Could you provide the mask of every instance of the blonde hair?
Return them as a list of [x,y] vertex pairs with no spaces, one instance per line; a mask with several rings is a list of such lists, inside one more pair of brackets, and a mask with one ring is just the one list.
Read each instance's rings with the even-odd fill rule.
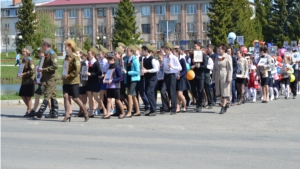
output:
[[24,48],[23,47],[22,52],[24,49],[28,56],[32,55],[31,54],[31,53],[28,49]]

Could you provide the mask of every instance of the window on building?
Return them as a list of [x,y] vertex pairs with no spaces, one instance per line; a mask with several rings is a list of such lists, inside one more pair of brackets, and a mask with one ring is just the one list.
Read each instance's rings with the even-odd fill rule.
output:
[[9,28],[9,24],[7,23],[8,24],[4,24],[4,28],[10,29]]
[[194,32],[195,31],[195,27],[194,23],[187,23],[187,32]]
[[162,6],[156,6],[156,14],[159,15],[164,15],[166,13],[166,9],[164,5]]
[[141,12],[142,16],[149,16],[150,14],[150,6],[142,6],[142,11]]
[[157,24],[157,27],[156,32],[158,33],[162,33],[163,31],[159,24]]
[[63,10],[55,10],[55,17],[56,19],[60,19],[63,18]]
[[3,17],[16,17],[17,15],[17,10],[15,9],[3,9],[1,10],[2,16]]
[[112,16],[115,16],[116,15],[116,11],[117,9],[116,8],[112,8]]
[[62,51],[62,47],[63,47],[62,43],[56,43],[56,48],[60,54]]
[[99,8],[98,11],[98,16],[101,17],[106,17],[106,8]]
[[92,35],[92,26],[84,26],[84,35]]
[[98,33],[100,33],[105,34],[106,32],[106,26],[98,26]]
[[69,35],[71,36],[75,36],[76,32],[76,28],[74,27],[69,27]]
[[10,38],[8,37],[4,37],[2,41],[2,46],[5,46],[10,44]]
[[92,16],[92,10],[90,9],[84,9],[84,18],[91,18]]
[[69,18],[76,18],[77,17],[77,13],[76,9],[72,9],[70,10],[69,11]]
[[180,9],[181,11],[180,5],[171,5],[170,8],[171,14],[180,14]]
[[63,36],[63,28],[61,27],[57,27],[56,30],[56,34],[54,35],[59,36]]
[[186,8],[187,14],[196,14],[196,5],[188,5],[186,6],[187,10]]
[[150,24],[142,24],[142,33],[150,33]]
[[211,4],[202,4],[202,12],[203,14],[207,14],[209,12],[209,8],[211,8]]

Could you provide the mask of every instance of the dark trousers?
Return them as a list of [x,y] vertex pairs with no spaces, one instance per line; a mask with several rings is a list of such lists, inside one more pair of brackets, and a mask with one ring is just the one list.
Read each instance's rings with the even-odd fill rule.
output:
[[156,105],[155,92],[157,91],[155,91],[157,83],[157,78],[158,77],[154,76],[150,78],[145,78],[145,92],[146,96],[148,99],[150,106],[150,112],[156,112]]
[[20,65],[20,60],[16,60],[16,62],[15,66]]
[[164,79],[167,89],[167,91],[169,98],[171,102],[171,112],[176,112],[177,97],[176,88],[176,79],[175,74],[171,73],[173,74],[166,74],[164,75]]
[[138,92],[143,101],[145,107],[145,111],[146,110],[150,109],[150,104],[148,99],[145,93],[145,80],[144,76],[141,76],[141,80],[137,83],[137,87],[139,92]]
[[215,83],[212,83],[212,95],[214,103],[218,102],[217,101],[216,91],[215,87]]
[[[167,91],[166,82],[165,84],[164,80],[160,80],[159,82],[158,80],[157,87],[156,91],[160,91],[161,95],[162,107],[164,111],[168,111],[169,109],[169,105],[167,95]],[[155,92],[156,98],[157,101],[157,92]]]
[[232,101],[230,102],[235,103],[236,103],[237,99],[237,95],[236,84],[236,80],[234,79],[233,78],[231,83],[232,87],[231,85],[232,90],[231,88],[232,94]]
[[203,103],[202,104],[203,100],[203,96],[204,84],[204,79],[196,79],[196,77],[193,81],[193,83],[195,87],[193,89],[192,87],[192,92],[193,92],[196,99],[197,105],[197,107],[201,108]]
[[213,101],[212,94],[210,86],[210,78],[206,78],[204,83],[204,87],[208,102],[208,105],[211,106],[213,105]]
[[298,81],[296,78],[293,83],[292,81],[290,84],[290,85],[293,96],[296,97],[297,95],[297,85]]

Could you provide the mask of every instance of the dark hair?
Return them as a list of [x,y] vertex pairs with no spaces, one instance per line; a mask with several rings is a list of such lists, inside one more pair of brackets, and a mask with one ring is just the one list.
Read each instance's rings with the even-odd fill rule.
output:
[[220,47],[221,47],[221,49],[225,51],[226,52],[227,52],[227,48],[228,49],[225,43],[221,43],[217,46]]
[[195,44],[198,45],[200,47],[202,47],[202,43],[197,41],[194,41],[194,46]]
[[165,46],[161,46],[160,49],[165,49]]
[[142,46],[142,50],[144,50],[148,52],[149,54],[150,52],[146,46]]
[[191,59],[192,61],[194,58],[194,52],[193,51],[189,51],[189,56]]
[[260,47],[260,52],[264,51],[262,52],[267,53],[268,49],[267,47]]
[[208,44],[207,47],[208,48],[214,49],[214,46],[212,44]]

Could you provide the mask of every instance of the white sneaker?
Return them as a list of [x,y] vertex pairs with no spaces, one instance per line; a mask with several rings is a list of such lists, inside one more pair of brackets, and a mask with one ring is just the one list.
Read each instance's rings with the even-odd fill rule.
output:
[[253,102],[256,102],[256,98],[255,99],[254,97]]
[[261,97],[261,100],[263,100],[263,97]]
[[271,96],[270,101],[273,101],[274,100],[274,96]]

